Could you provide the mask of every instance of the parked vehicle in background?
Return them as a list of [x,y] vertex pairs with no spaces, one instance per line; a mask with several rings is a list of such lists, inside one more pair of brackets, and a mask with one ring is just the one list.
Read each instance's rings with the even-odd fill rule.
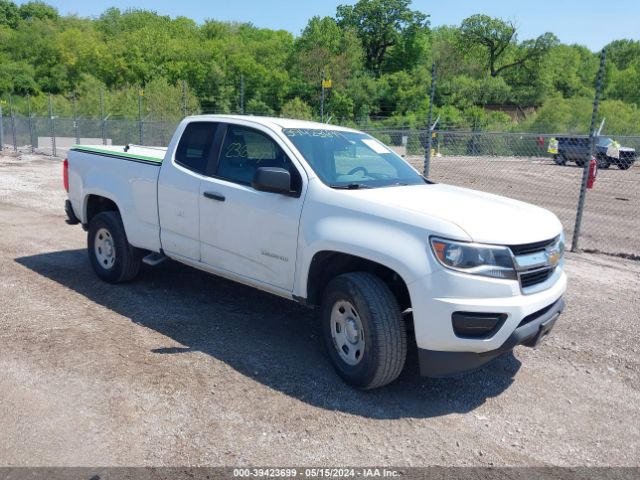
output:
[[168,148],[74,146],[65,162],[66,209],[69,224],[81,223],[88,232],[88,255],[97,276],[113,284],[136,278],[142,262],[155,265],[168,258],[318,309],[327,351],[339,375],[349,384],[366,389],[386,385],[401,373],[413,335],[423,375],[446,376],[474,369],[519,345],[535,346],[551,329],[563,309],[566,277],[563,271],[564,236],[557,216],[537,206],[489,194],[430,182],[385,145],[363,132],[331,125],[278,118],[210,115],[187,118],[179,125]]
[[[597,136],[593,153],[598,163],[598,168],[608,169],[612,164],[623,170],[630,168],[636,160],[636,153],[635,149],[621,146],[611,138],[602,136]],[[582,167],[589,154],[589,137],[557,137],[557,152],[553,156],[555,163],[559,165],[565,165],[568,161],[575,162],[578,166]]]

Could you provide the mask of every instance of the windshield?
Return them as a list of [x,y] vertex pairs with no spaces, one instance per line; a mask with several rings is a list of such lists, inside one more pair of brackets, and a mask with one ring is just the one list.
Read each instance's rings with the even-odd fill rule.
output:
[[606,137],[599,137],[598,142],[598,146],[606,147],[612,144],[613,142],[614,141],[610,138]]
[[387,147],[372,137],[364,133],[317,129],[284,129],[283,133],[287,136],[308,162],[320,179],[326,184],[334,188],[368,188],[401,185],[411,185],[424,184],[425,180],[420,174]]

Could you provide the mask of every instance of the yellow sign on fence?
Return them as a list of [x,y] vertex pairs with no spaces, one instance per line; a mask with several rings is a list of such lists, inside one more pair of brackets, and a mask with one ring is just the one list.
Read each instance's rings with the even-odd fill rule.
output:
[[325,88],[332,88],[332,80],[328,79],[324,80],[322,80],[322,87]]

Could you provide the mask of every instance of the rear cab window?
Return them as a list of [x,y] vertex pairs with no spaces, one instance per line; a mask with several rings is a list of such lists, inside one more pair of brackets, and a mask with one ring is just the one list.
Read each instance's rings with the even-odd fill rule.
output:
[[212,150],[217,130],[221,124],[213,122],[194,122],[187,125],[181,137],[176,150],[175,157],[176,163],[188,169],[200,174],[206,174],[207,167],[213,154]]

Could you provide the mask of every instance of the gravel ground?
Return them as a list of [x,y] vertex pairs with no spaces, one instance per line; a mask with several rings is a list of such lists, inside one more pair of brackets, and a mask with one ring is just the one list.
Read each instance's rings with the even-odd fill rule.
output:
[[[429,176],[436,181],[499,194],[542,206],[554,212],[562,221],[570,241],[572,237],[583,171],[573,163],[558,167],[550,158],[504,157],[447,157],[433,158]],[[624,172],[613,165],[609,170],[600,169],[593,189],[587,191],[579,246],[584,249],[600,251],[611,254],[622,254],[640,256],[640,222],[637,215],[640,210],[640,161]],[[424,159],[420,157],[408,157],[409,161],[422,172]]]
[[639,466],[640,450],[640,347],[638,343],[640,262],[590,254],[567,254],[566,268],[570,279],[567,309],[546,341],[537,350],[520,347],[477,372],[452,379],[431,380],[418,377],[414,364],[409,364],[399,381],[383,389],[362,393],[349,388],[333,373],[323,350],[313,312],[287,301],[172,263],[156,269],[145,269],[137,282],[118,286],[104,284],[93,275],[84,249],[86,236],[80,228],[64,225],[61,161],[28,155],[0,158],[0,466],[33,465],[95,466],[140,465],[383,465],[406,466],[443,465],[592,465]]

